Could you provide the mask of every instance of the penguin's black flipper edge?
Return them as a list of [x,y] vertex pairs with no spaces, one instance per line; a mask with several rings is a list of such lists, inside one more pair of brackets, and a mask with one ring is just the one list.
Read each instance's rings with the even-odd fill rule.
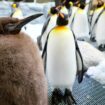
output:
[[50,20],[50,16],[48,16],[46,22],[45,22],[43,27],[42,30],[41,35],[43,35],[43,34],[46,30]]
[[74,37],[76,49],[76,55],[77,67],[77,71],[78,83],[81,83],[83,79],[84,74],[86,71],[83,61],[83,60],[79,47],[76,39],[75,36],[74,32],[72,31]]
[[50,17],[47,17],[46,23],[45,21],[43,28],[42,29],[41,35],[37,37],[37,43],[40,50],[42,50],[42,46],[41,39],[43,35],[46,30],[50,20]]
[[77,70],[78,82],[81,83],[83,79],[84,73],[84,66],[82,57],[79,51],[77,50],[76,49],[76,54],[77,66]]
[[11,12],[10,17],[12,17],[14,13],[12,13]]

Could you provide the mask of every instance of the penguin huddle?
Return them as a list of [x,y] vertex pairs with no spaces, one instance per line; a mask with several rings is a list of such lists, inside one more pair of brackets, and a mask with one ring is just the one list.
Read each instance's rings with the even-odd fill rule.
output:
[[[38,54],[40,54],[37,50],[33,51],[34,45],[29,46],[31,42],[28,37],[27,39],[24,34],[20,33],[21,29],[24,25],[32,20],[37,18],[41,16],[43,14],[36,14],[31,16],[24,19],[16,20],[14,21],[12,17],[12,22],[10,22],[11,18],[8,23],[6,20],[7,19],[1,20],[0,26],[1,24],[0,32],[1,38],[3,38],[3,40],[7,37],[8,40],[3,42],[3,44],[1,39],[1,45],[6,45],[8,49],[9,49],[8,44],[4,44],[7,43],[9,39],[10,41],[9,43],[11,47],[11,49],[15,49],[16,51],[9,50],[12,52],[12,53],[7,52],[12,56],[16,53],[17,50],[20,53],[22,57],[26,57],[25,55],[27,53],[27,49],[28,49],[29,55],[31,55],[27,62],[22,62],[25,59],[18,60],[20,61],[19,63],[17,58],[15,59],[18,63],[18,66],[16,65],[17,68],[20,67],[19,70],[26,67],[27,70],[28,66],[31,69],[28,69],[25,75],[28,73],[28,83],[30,83],[26,86],[24,86],[24,84],[27,80],[21,79],[23,84],[19,81],[16,80],[20,79],[16,77],[10,78],[12,85],[15,84],[17,87],[22,85],[24,89],[21,93],[25,92],[23,91],[29,89],[28,91],[25,91],[26,92],[24,96],[19,94],[20,100],[12,99],[11,93],[15,97],[17,97],[17,94],[13,93],[13,89],[8,90],[5,97],[1,99],[0,100],[3,105],[33,105],[31,104],[40,105],[48,105],[47,100],[48,102],[47,91],[47,85],[45,77],[46,74],[46,76],[50,85],[53,89],[51,101],[52,101],[52,105],[58,105],[63,102],[67,105],[72,105],[77,104],[75,99],[72,93],[73,86],[76,78],[78,79],[78,83],[82,83],[84,75],[86,71],[82,55],[78,45],[77,39],[82,40],[83,34],[87,35],[88,37],[89,33],[89,25],[91,26],[90,31],[91,36],[90,39],[93,40],[97,39],[96,40],[98,44],[99,49],[102,50],[105,48],[105,46],[104,29],[99,27],[105,26],[104,25],[104,21],[105,21],[104,15],[105,15],[104,11],[105,7],[104,3],[100,2],[99,3],[95,8],[92,14],[92,18],[89,21],[90,23],[88,24],[88,15],[86,11],[85,12],[85,7],[86,5],[85,0],[78,0],[74,2],[71,0],[63,0],[61,5],[55,7],[51,7],[50,11],[49,12],[45,23],[43,27],[41,35],[37,38],[37,42],[40,50],[42,50],[42,57],[44,65],[44,71],[43,71],[41,59]],[[10,68],[11,70],[15,70],[13,65],[15,64],[8,61],[5,61],[10,65],[6,68]],[[11,43],[13,44],[13,39],[20,40],[21,38],[21,42],[17,41],[18,43],[13,45],[11,45]],[[4,72],[0,71],[0,80],[4,80],[2,78],[5,74]],[[13,76],[18,73],[16,70],[15,72],[11,72],[11,74],[14,73]],[[0,62],[1,66],[0,65],[1,69],[4,63]],[[20,75],[25,78],[23,73],[18,75]],[[5,54],[7,50],[4,50],[4,54]],[[4,81],[4,85],[0,85],[2,86],[6,86]],[[8,95],[8,91],[10,93],[10,97]],[[8,87],[12,87],[8,84],[7,83]],[[16,7],[18,6],[14,5],[12,6],[18,8]],[[1,52],[2,54],[2,49],[0,46]],[[32,71],[28,72],[28,70],[34,70]],[[14,45],[17,44],[15,45],[19,47],[14,47]],[[6,55],[7,59],[9,56],[7,55]],[[28,65],[32,63],[32,66]],[[18,89],[16,93],[19,93]],[[12,16],[14,17],[15,12]],[[20,44],[24,47],[19,46]],[[87,33],[82,33],[85,31]],[[20,48],[22,49],[20,50],[17,49]],[[9,103],[4,103],[7,101]],[[13,60],[14,62],[14,57],[12,60]],[[22,50],[23,49],[26,49],[26,50]],[[36,52],[38,53],[37,55]],[[33,71],[36,70],[35,72]],[[45,76],[44,74],[45,71]]]
[[[72,94],[72,90],[76,77],[77,77],[79,83],[81,83],[83,79],[84,74],[86,71],[81,53],[75,35],[74,31],[70,27],[70,20],[72,15],[72,11],[71,11],[73,7],[71,6],[75,5],[69,1],[67,6],[67,1],[66,1],[62,3],[62,5],[56,7],[52,7],[50,10],[50,14],[49,14],[42,30],[42,32],[41,36],[39,36],[37,41],[40,49],[42,50],[42,56],[44,64],[45,72],[47,78],[49,82],[49,83],[53,89],[52,96],[52,105],[59,105],[59,103],[63,102],[67,105],[71,105],[76,104],[76,102]],[[84,7],[80,5],[82,8]],[[77,8],[78,10],[78,7],[74,7]],[[64,89],[64,91],[61,90]],[[79,3],[75,4],[76,5]]]
[[104,28],[105,20],[105,14],[104,16],[105,12],[105,5],[104,1],[100,0],[97,0],[97,1],[96,5],[94,2],[95,5],[93,7],[95,8],[91,8],[93,9],[89,11],[92,11],[90,23],[90,28],[91,26],[90,31],[90,40],[95,42],[95,40],[98,46],[98,49],[102,51],[105,51],[105,39],[104,34],[105,32],[103,26]]

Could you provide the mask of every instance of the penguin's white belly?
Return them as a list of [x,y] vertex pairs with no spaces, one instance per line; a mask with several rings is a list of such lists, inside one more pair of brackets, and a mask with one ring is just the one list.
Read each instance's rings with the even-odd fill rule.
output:
[[[91,33],[92,33],[92,36],[96,36],[97,24],[95,24],[95,27],[94,24],[99,14],[101,12],[102,9],[97,10],[94,13],[93,17],[92,17],[92,20],[91,20],[91,31],[92,31]],[[94,28],[93,28],[94,27]]]
[[76,74],[76,68],[77,70],[76,63],[75,46],[74,39],[72,34],[71,31],[67,32],[58,31],[58,32],[54,33],[57,34],[58,35],[54,35],[53,31],[52,34],[50,34],[48,42],[47,53],[47,76],[50,84],[54,87],[68,87],[72,89],[73,84],[75,80]]
[[79,9],[75,16],[73,26],[73,30],[77,38],[83,37],[89,35],[89,26],[88,21],[87,14],[85,10],[79,11]]
[[14,18],[23,19],[23,14],[21,10],[20,9],[16,9],[12,16]]
[[104,29],[105,25],[105,12],[103,12],[99,19],[97,24],[96,35],[96,40],[98,44],[98,45],[103,44],[105,44],[105,27]]
[[41,40],[42,44],[42,48],[43,50],[46,40],[46,39],[48,35],[52,28],[54,28],[56,25],[57,15],[53,16],[52,16],[46,30],[43,35]]

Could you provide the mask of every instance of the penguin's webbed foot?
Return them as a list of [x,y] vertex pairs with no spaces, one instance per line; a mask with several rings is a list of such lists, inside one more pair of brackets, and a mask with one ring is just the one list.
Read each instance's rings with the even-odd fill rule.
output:
[[92,36],[91,35],[90,39],[92,42],[96,42],[96,38]]
[[101,51],[105,51],[105,44],[102,44],[98,46],[98,49]]
[[62,102],[63,98],[63,95],[60,89],[54,89],[53,93],[52,94],[52,105],[57,105]]
[[70,90],[69,89],[65,89],[64,101],[66,105],[76,105],[76,102]]

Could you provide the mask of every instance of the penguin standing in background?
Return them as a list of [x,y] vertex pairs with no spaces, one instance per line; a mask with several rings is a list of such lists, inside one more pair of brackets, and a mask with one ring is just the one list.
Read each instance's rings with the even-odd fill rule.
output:
[[[85,1],[80,1],[80,3],[79,1],[77,5],[78,7],[78,8],[76,12],[75,13],[74,17],[73,18],[75,19],[73,19],[71,27],[75,34],[77,39],[81,40],[85,40],[86,37],[89,37],[89,26],[87,12],[85,9],[85,5],[86,5]],[[85,28],[84,26],[85,24]]]
[[[105,22],[105,4],[104,4],[99,8],[103,8],[102,9],[100,13],[98,18],[99,18],[97,21],[96,35],[96,41],[98,45],[98,49],[102,51],[105,51],[105,28],[104,30]],[[97,9],[97,11],[98,11],[98,10]]]
[[71,9],[73,5],[74,4],[70,1],[72,0],[65,0],[62,2],[62,6],[61,11],[63,13],[67,13],[68,11],[69,17],[70,17],[72,13],[72,9]]
[[[90,40],[94,42],[95,40],[96,42],[96,35],[97,27],[97,23],[100,17],[104,10],[104,2],[101,0],[99,2],[98,1],[96,5],[92,5],[94,6],[93,10],[90,10],[93,12],[92,15],[90,22]],[[101,25],[101,27],[102,27],[102,26]]]
[[23,15],[22,11],[19,7],[19,2],[14,2],[11,6],[13,11],[11,15],[11,17],[21,19],[23,19]]
[[40,50],[42,50],[44,48],[45,42],[47,38],[47,36],[51,29],[55,27],[56,25],[56,23],[57,15],[61,7],[60,6],[58,7],[51,7],[51,8],[48,15],[47,20],[46,20],[42,29],[41,35],[37,38],[37,42]]
[[[44,63],[46,66],[46,73],[49,83],[53,88],[52,101],[52,105],[57,105],[61,102],[64,101],[66,105],[72,105],[73,103],[76,104],[75,100],[72,95],[72,90],[74,82],[75,82],[76,74],[78,75],[78,82],[81,83],[83,79],[84,71],[85,73],[83,61],[78,45],[74,35],[68,26],[69,22],[69,18],[68,14],[60,13],[59,12],[56,23],[56,27],[55,27],[51,30],[47,36],[46,45],[45,43],[44,49],[42,54],[42,58],[46,55],[46,59],[44,62]],[[65,93],[63,95],[62,91],[62,87],[63,88],[65,89]]]

